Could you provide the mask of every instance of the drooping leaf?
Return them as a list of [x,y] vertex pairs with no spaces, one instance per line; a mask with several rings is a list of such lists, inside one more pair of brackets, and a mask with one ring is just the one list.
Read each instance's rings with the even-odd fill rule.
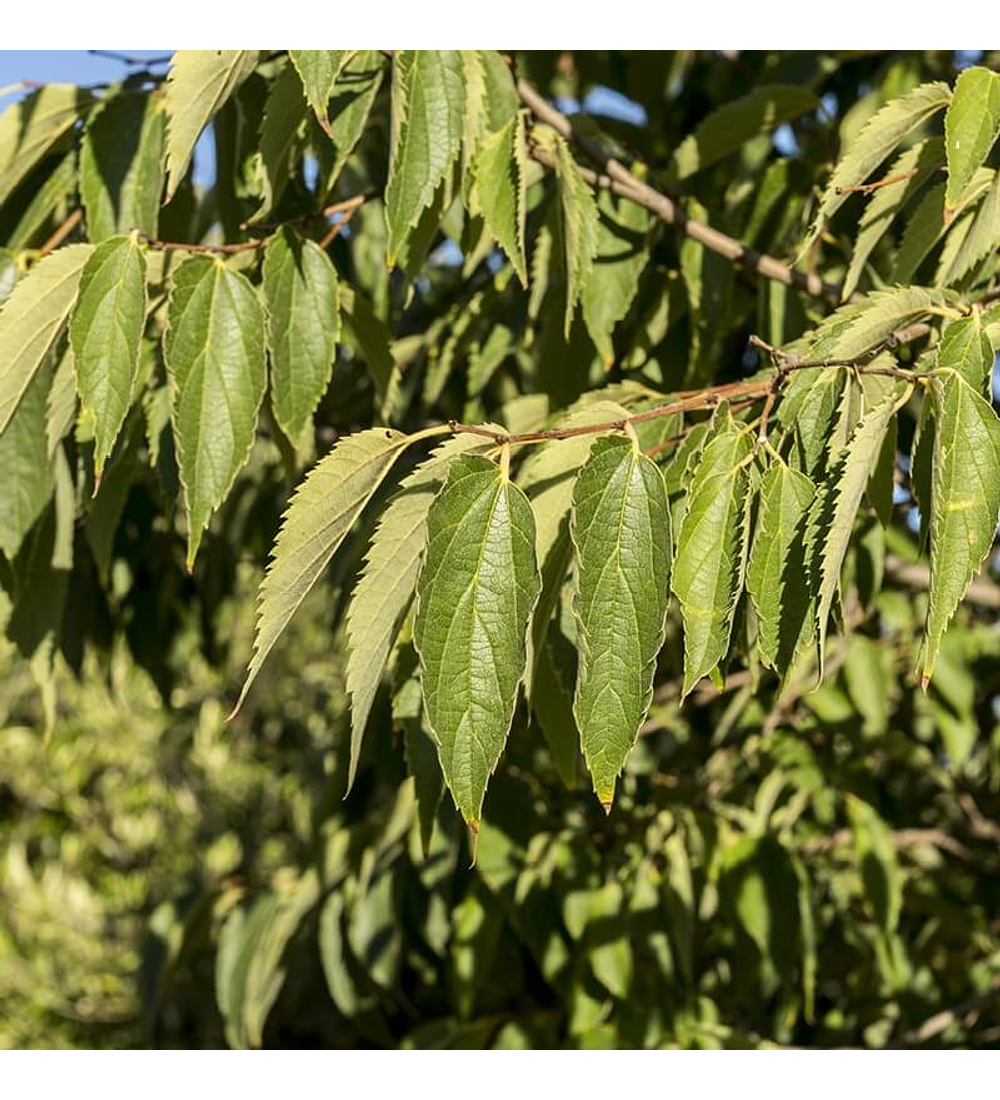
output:
[[374,428],[344,437],[309,473],[289,503],[273,551],[270,565],[260,590],[255,646],[247,677],[233,713],[237,712],[271,649],[405,446],[411,438],[392,429]]
[[339,286],[336,272],[327,254],[314,241],[302,239],[291,227],[284,227],[272,237],[266,248],[262,268],[262,288],[267,311],[267,331],[271,370],[270,380],[273,409],[279,424],[291,440],[297,440],[330,383],[340,330]]
[[737,151],[749,140],[818,107],[820,102],[809,89],[789,85],[762,85],[710,113],[674,151],[669,177],[671,183],[679,182]]
[[669,586],[671,536],[666,491],[659,468],[641,453],[636,439],[611,435],[597,440],[575,483],[571,527],[576,567],[575,610],[578,622],[579,662],[574,708],[581,744],[597,797],[606,809],[610,809],[616,783],[651,703],[656,658],[663,643]]
[[974,313],[950,324],[943,331],[936,355],[936,365],[938,369],[955,371],[979,395],[987,394],[995,357],[979,312]]
[[984,162],[1000,133],[1000,76],[983,67],[972,67],[962,71],[957,78],[952,99],[945,116],[945,145],[947,157],[948,177],[945,205],[947,214],[952,214],[959,205],[974,175]]
[[816,488],[808,477],[780,462],[774,462],[761,486],[758,518],[747,568],[746,585],[759,621],[759,649],[762,662],[782,674],[786,673],[794,656],[811,633],[810,596],[804,561],[804,525]]
[[197,256],[184,262],[174,276],[168,311],[168,325],[163,344],[164,356],[174,385],[173,420],[180,476],[188,515],[188,565],[191,569],[203,534],[215,509],[225,500],[252,447],[266,379],[263,312],[256,292],[245,276],[206,256]]
[[133,389],[139,368],[140,343],[146,319],[146,262],[144,252],[135,236],[109,237],[97,247],[84,268],[69,330],[78,389],[83,409],[93,417],[95,440],[94,464],[96,477],[99,481],[106,461],[113,449],[131,402]]
[[347,615],[347,633],[348,653],[346,683],[351,699],[351,744],[348,790],[353,783],[366,723],[396,635],[412,599],[427,538],[427,515],[453,458],[468,451],[485,449],[483,438],[470,434],[459,434],[438,447],[431,457],[400,483],[400,488],[381,516],[366,557],[365,567],[353,592]]
[[831,358],[856,359],[878,347],[895,331],[923,317],[930,311],[943,309],[956,299],[947,291],[916,286],[904,286],[877,291],[841,307],[823,321],[812,337],[809,352],[809,358]]
[[256,67],[259,52],[255,50],[179,50],[174,53],[165,86],[164,102],[167,118],[166,164],[167,176],[167,202],[174,197],[186,173],[198,139],[205,126],[247,78]]
[[307,112],[301,81],[291,64],[285,66],[271,85],[264,109],[256,158],[257,170],[262,196],[261,204],[251,221],[262,222],[269,216],[279,201],[289,178],[296,146]]
[[867,261],[875,247],[898,215],[923,186],[933,172],[944,163],[944,148],[941,138],[930,138],[915,145],[901,153],[887,170],[886,178],[893,180],[873,193],[861,218],[849,268],[843,284],[843,299],[848,299],[855,291]]
[[118,234],[126,234],[136,229],[151,237],[157,236],[164,179],[163,154],[166,118],[161,98],[122,92],[101,105],[92,115],[84,132],[80,157],[80,192],[85,212],[88,237],[96,243]]
[[824,223],[832,217],[851,194],[846,189],[865,182],[871,174],[886,158],[906,135],[915,130],[947,105],[951,98],[951,89],[941,81],[920,85],[890,102],[869,119],[839,161],[828,184],[812,227],[803,246],[803,252],[816,240]]
[[329,136],[333,146],[333,161],[326,175],[326,187],[329,192],[337,182],[345,164],[357,145],[368,121],[371,109],[382,83],[384,72],[383,58],[379,52],[361,50],[345,62],[343,69],[336,79],[329,111],[330,124]]
[[951,618],[992,545],[1000,512],[1000,423],[991,405],[959,373],[944,375],[932,384],[935,404],[935,425],[930,523],[931,577],[922,666],[922,680],[925,687],[932,676],[940,644]]
[[323,129],[329,134],[330,130],[328,107],[338,76],[349,59],[352,51],[344,50],[289,50],[289,57],[300,79],[308,102]]
[[6,236],[6,245],[13,252],[21,251],[40,241],[44,230],[47,237],[50,224],[65,224],[66,219],[72,216],[72,209],[76,202],[78,172],[76,150],[71,149],[48,176],[35,193],[14,226]]
[[460,54],[456,51],[405,50],[397,52],[393,61],[392,133],[388,182],[386,186],[387,264],[394,266],[402,246],[433,199],[441,182],[458,157],[463,135],[464,80]]
[[557,134],[554,138],[556,158],[556,170],[559,186],[561,220],[566,278],[566,307],[564,325],[564,337],[568,341],[576,305],[581,299],[592,271],[598,246],[599,224],[598,207],[590,186],[584,181],[568,143]]
[[0,115],[0,204],[4,203],[29,173],[75,124],[94,102],[91,92],[73,85],[47,84],[32,92],[22,100],[7,107]]
[[50,367],[38,372],[28,388],[15,414],[0,437],[0,550],[8,561],[13,561],[25,537],[41,515],[52,496],[54,486],[52,469],[45,430],[46,398],[51,382],[52,372]]
[[421,663],[423,690],[428,721],[435,735],[444,776],[455,802],[473,835],[477,834],[487,784],[505,746],[525,665],[527,624],[539,590],[533,515],[526,497],[495,464],[480,456],[463,455],[453,459],[445,485],[434,502],[427,517],[428,540],[425,560],[418,579],[414,639]]
[[639,279],[648,262],[648,232],[650,217],[645,208],[628,199],[617,198],[608,190],[602,189],[598,197],[599,224],[597,249],[592,272],[583,290],[582,309],[585,324],[607,368],[614,363],[614,351],[611,338],[616,326],[626,315],[638,290]]
[[13,291],[0,310],[0,435],[5,430],[27,389],[60,335],[74,303],[82,271],[93,251],[92,246],[79,244],[60,249],[43,258],[26,276],[16,283]]
[[476,167],[479,198],[486,225],[513,264],[522,285],[527,286],[528,281],[525,256],[526,180],[526,150],[525,115],[519,114],[483,144]]
[[818,368],[796,371],[787,387],[779,411],[779,418],[783,424],[793,430],[804,472],[814,479],[822,472],[830,443],[832,428],[844,392],[845,372],[835,367]]
[[743,587],[746,565],[750,508],[749,477],[745,460],[752,453],[753,442],[749,433],[730,420],[717,434],[707,442],[694,470],[689,489],[689,503],[678,537],[673,572],[673,590],[680,600],[684,627],[684,695],[688,694],[702,678],[715,670],[728,651],[736,604]]
[[972,269],[1000,246],[1000,172],[995,172],[992,183],[982,203],[978,206],[968,231],[964,236],[954,257],[939,273],[938,281],[940,285],[949,286],[963,279]]
[[895,413],[898,391],[895,385],[879,403],[869,410],[857,426],[827,480],[817,494],[810,513],[807,546],[810,573],[816,593],[816,618],[821,676],[826,633],[831,609],[839,587],[842,567],[862,497],[877,464],[889,423]]

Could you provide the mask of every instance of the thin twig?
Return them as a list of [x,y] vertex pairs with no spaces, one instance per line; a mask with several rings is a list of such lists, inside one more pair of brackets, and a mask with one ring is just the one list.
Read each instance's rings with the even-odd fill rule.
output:
[[44,243],[38,251],[39,258],[57,249],[82,219],[82,210],[78,207],[72,211],[55,231]]
[[918,174],[920,169],[916,168],[907,172],[897,173],[872,182],[838,187],[834,191],[838,195],[856,192],[866,194],[897,182],[902,182],[911,178]]

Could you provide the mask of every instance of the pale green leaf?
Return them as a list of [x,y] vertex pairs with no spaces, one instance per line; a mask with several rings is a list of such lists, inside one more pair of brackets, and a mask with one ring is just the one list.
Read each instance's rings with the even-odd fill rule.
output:
[[163,155],[166,117],[159,97],[121,92],[104,103],[92,114],[84,133],[80,158],[80,190],[89,238],[96,243],[118,234],[124,234],[136,229],[151,237],[157,236],[161,196],[164,182]]
[[89,91],[73,85],[47,84],[31,93],[22,100],[7,107],[0,116],[0,204],[4,203],[28,174],[71,128],[95,101]]
[[364,568],[351,597],[346,626],[348,652],[346,686],[351,698],[351,744],[348,789],[352,786],[368,717],[397,633],[413,598],[422,555],[427,539],[427,514],[455,455],[488,448],[489,442],[473,434],[459,434],[438,447],[431,457],[400,483],[399,490],[382,514],[367,554]]
[[658,466],[640,452],[637,440],[611,435],[595,442],[574,486],[571,531],[575,553],[575,610],[579,628],[579,665],[574,706],[581,744],[597,797],[606,810],[610,808],[617,779],[636,740],[651,701],[656,659],[663,642],[669,591],[671,534],[666,489]]
[[93,251],[92,245],[77,244],[60,249],[43,258],[26,276],[16,283],[13,291],[0,310],[0,435],[4,431],[29,385],[58,339],[75,300],[82,271]]
[[844,393],[845,371],[835,367],[821,368],[817,367],[795,372],[787,388],[779,410],[779,418],[783,424],[793,430],[803,470],[811,477],[819,476],[824,468],[833,426]]
[[564,337],[568,341],[576,305],[581,299],[593,268],[598,245],[599,223],[598,207],[590,186],[584,181],[568,143],[557,134],[554,138],[556,154],[556,170],[559,186],[561,223],[564,248],[564,258],[566,277],[566,307],[564,323]]
[[526,183],[525,174],[525,159],[526,143],[524,114],[519,114],[502,129],[498,131],[483,144],[476,167],[479,198],[486,225],[514,266],[522,285],[526,286],[528,282],[525,255]]
[[938,273],[938,282],[942,285],[952,285],[966,276],[975,266],[1000,247],[1000,172],[995,172],[990,188],[981,205],[977,208],[970,227],[950,263]]
[[259,408],[264,394],[266,378],[263,312],[256,291],[245,276],[224,266],[219,260],[198,255],[182,264],[173,279],[163,351],[174,388],[172,413],[179,469],[188,515],[188,568],[192,567],[200,542],[213,512],[225,500],[254,443]]
[[944,329],[936,353],[936,368],[954,371],[961,376],[974,391],[982,396],[987,394],[995,357],[979,312],[974,312],[968,316],[952,323]]
[[825,641],[830,612],[839,587],[841,571],[862,497],[878,462],[886,432],[895,412],[898,390],[894,385],[881,401],[867,412],[857,426],[827,480],[816,495],[810,514],[807,541],[810,574],[816,594],[816,620],[821,676]]
[[990,403],[959,374],[947,374],[934,382],[936,431],[934,438],[932,491],[930,505],[931,577],[922,667],[922,680],[925,686],[932,676],[941,640],[954,613],[993,543],[1000,509],[1000,422]]
[[972,67],[961,72],[956,81],[952,99],[945,116],[945,142],[948,170],[945,210],[950,214],[957,208],[976,172],[983,164],[1000,133],[1000,76],[983,67]]
[[405,50],[397,53],[393,60],[392,127],[389,173],[386,189],[387,264],[395,266],[400,250],[424,211],[432,202],[440,184],[459,155],[463,133],[463,112],[465,100],[463,69],[459,51]]
[[351,50],[289,50],[289,57],[300,79],[308,102],[323,129],[330,134],[330,125],[328,107],[338,77],[351,55]]
[[649,258],[648,245],[649,214],[641,205],[628,199],[615,197],[610,190],[602,189],[598,197],[599,224],[597,249],[592,272],[583,290],[582,301],[583,319],[607,370],[614,363],[614,351],[611,338],[616,326],[626,315],[638,290],[640,276],[645,269]]
[[166,200],[172,199],[187,171],[195,146],[202,131],[216,113],[254,70],[258,60],[259,50],[179,50],[174,53],[165,86],[165,108],[167,116],[166,167],[168,178]]
[[75,420],[77,408],[77,393],[72,351],[67,341],[65,348],[59,357],[46,403],[46,432],[48,451],[50,458],[54,456],[62,439],[68,434]]
[[762,662],[783,675],[811,630],[810,599],[804,560],[804,532],[805,522],[816,489],[810,479],[781,462],[775,462],[765,476],[760,492],[759,512],[747,569],[746,586],[759,622],[759,649]]
[[669,182],[676,183],[706,168],[729,154],[739,151],[745,143],[763,133],[769,132],[781,124],[819,107],[819,101],[809,89],[788,85],[761,85],[739,98],[717,109],[703,119],[694,132],[675,149],[669,173]]
[[250,220],[255,223],[265,220],[272,212],[279,201],[289,178],[294,153],[306,116],[307,109],[300,80],[292,65],[286,65],[271,85],[265,105],[256,157],[257,172],[262,196],[261,205]]
[[727,420],[717,434],[708,440],[693,471],[689,491],[689,503],[678,537],[673,572],[673,590],[680,600],[684,627],[684,674],[683,695],[687,695],[703,677],[713,672],[728,652],[736,604],[744,585],[751,499],[747,461],[754,445],[750,434],[735,423]]
[[824,320],[812,336],[809,352],[809,358],[832,358],[855,359],[881,345],[893,332],[922,318],[932,311],[944,308],[956,300],[949,291],[915,286],[902,286],[873,292],[840,308]]
[[943,141],[939,138],[929,138],[902,152],[887,170],[886,177],[894,180],[873,193],[862,215],[842,293],[845,301],[854,293],[868,259],[877,244],[899,214],[923,186],[932,173],[944,163]]
[[62,224],[71,213],[76,203],[77,181],[78,177],[76,151],[72,148],[45,178],[7,236],[6,245],[14,253],[41,242],[43,230],[47,238],[51,231],[50,226]]
[[390,429],[374,428],[342,438],[320,462],[311,470],[294,495],[286,511],[272,553],[272,560],[260,590],[255,647],[244,686],[233,713],[239,709],[260,668],[294,613],[321,574],[410,438]]
[[427,552],[418,580],[414,640],[420,658],[426,714],[436,739],[445,780],[473,836],[477,831],[487,784],[506,743],[526,659],[526,635],[529,618],[539,590],[532,511],[526,497],[495,464],[480,456],[464,455],[453,459],[448,479],[429,511]]
[[262,289],[267,311],[267,330],[271,369],[270,382],[273,408],[278,423],[292,441],[297,441],[330,383],[340,331],[339,286],[336,272],[326,252],[315,242],[303,239],[289,226],[272,236],[265,251],[262,269]]
[[839,161],[828,184],[812,227],[803,247],[803,252],[816,240],[824,223],[832,217],[851,194],[845,189],[864,183],[875,169],[886,159],[904,137],[919,127],[948,104],[951,98],[951,89],[941,81],[920,85],[890,102],[869,119]]
[[333,162],[326,175],[326,186],[328,191],[334,187],[348,159],[354,150],[364,131],[371,109],[382,83],[384,71],[383,59],[379,51],[358,51],[345,64],[334,85],[333,98],[329,107],[330,126],[328,134],[333,146]]
[[0,437],[0,550],[8,561],[13,561],[25,537],[39,517],[52,496],[54,485],[45,429],[46,399],[52,377],[51,368],[45,368],[36,374],[13,417]]
[[146,262],[144,252],[134,236],[110,237],[97,247],[84,268],[69,329],[78,389],[83,409],[93,417],[95,441],[94,465],[96,479],[100,481],[105,462],[111,453],[127,414],[139,368],[140,343],[146,316]]

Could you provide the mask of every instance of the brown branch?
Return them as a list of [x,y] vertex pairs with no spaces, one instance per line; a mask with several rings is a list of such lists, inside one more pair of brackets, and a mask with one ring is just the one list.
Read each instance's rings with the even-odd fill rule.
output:
[[79,207],[71,212],[57,229],[44,243],[39,250],[38,255],[42,257],[58,248],[82,219],[82,211]]
[[233,244],[222,244],[216,245],[166,241],[141,233],[140,237],[152,248],[163,251],[183,251],[195,253],[232,255],[259,248],[266,243],[266,238]]
[[904,181],[917,175],[920,170],[916,168],[907,172],[897,173],[869,183],[837,187],[834,191],[838,195],[856,192],[866,194],[891,184]]
[[919,1045],[935,1037],[959,1019],[986,1006],[1000,995],[1000,976],[994,978],[992,985],[987,991],[969,998],[952,1008],[934,1014],[916,1028],[907,1032],[896,1042],[891,1045],[895,1047],[907,1047]]
[[[587,182],[633,200],[708,249],[767,278],[803,291],[813,297],[839,303],[841,299],[841,287],[825,281],[815,274],[798,271],[770,256],[759,253],[716,229],[691,219],[676,202],[639,179],[591,138],[578,132],[570,120],[553,106],[526,80],[518,79],[517,90],[522,101],[534,115],[580,149],[601,169],[600,173],[580,168]],[[553,167],[553,159],[539,149],[532,154],[545,166]]]

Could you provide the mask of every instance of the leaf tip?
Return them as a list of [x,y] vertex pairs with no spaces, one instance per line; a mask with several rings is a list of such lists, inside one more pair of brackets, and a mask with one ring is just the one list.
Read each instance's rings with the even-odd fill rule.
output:
[[480,819],[466,819],[467,833],[471,856],[470,869],[476,866],[479,837],[480,833]]

